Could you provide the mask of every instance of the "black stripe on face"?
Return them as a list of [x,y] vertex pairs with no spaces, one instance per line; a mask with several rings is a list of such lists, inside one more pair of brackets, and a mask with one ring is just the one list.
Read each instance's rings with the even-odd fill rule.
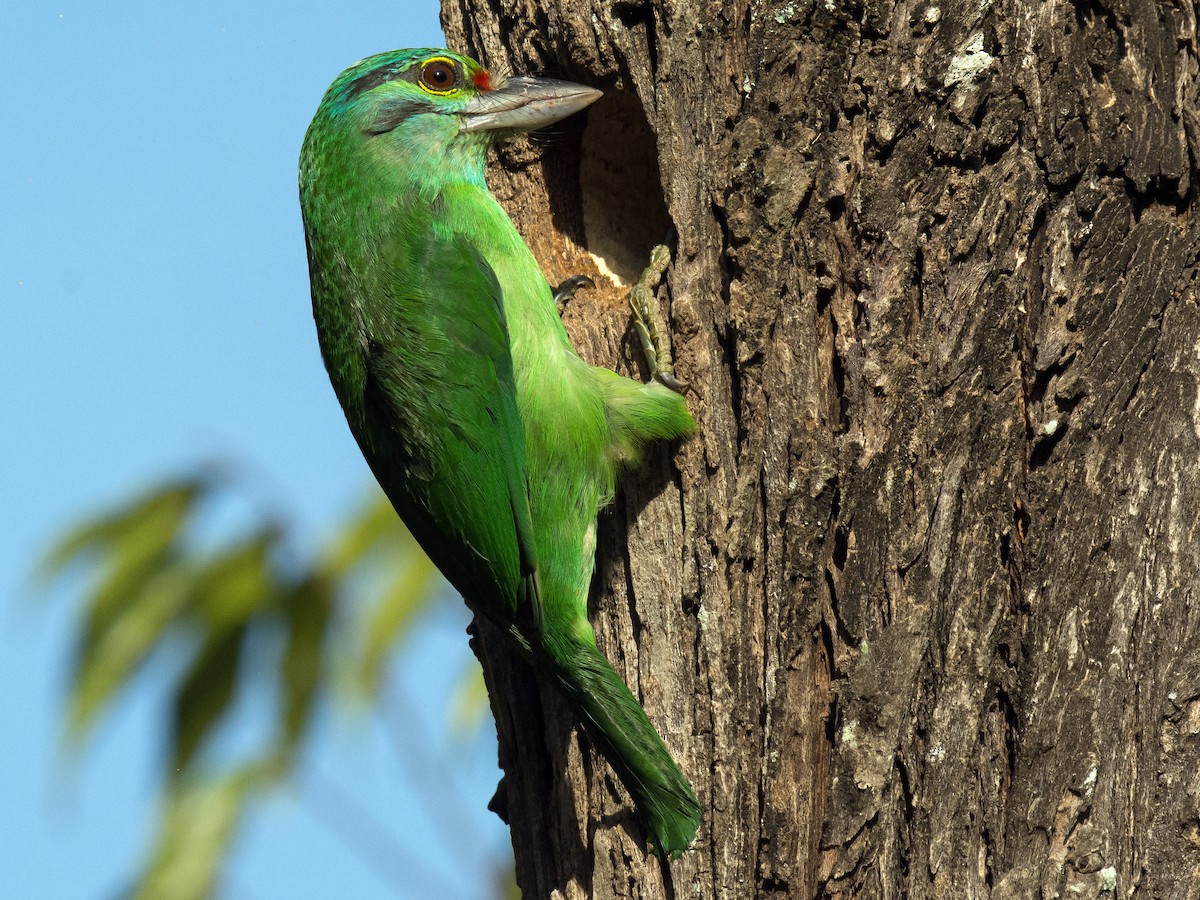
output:
[[379,109],[375,119],[369,128],[364,129],[364,133],[374,136],[389,132],[397,127],[411,115],[434,111],[429,104],[413,100],[403,100],[385,104]]
[[[342,103],[349,104],[362,95],[390,81],[401,80],[420,85],[424,63],[418,64],[411,60],[405,62],[379,66],[351,81],[343,90]],[[435,111],[431,101],[425,102],[417,97],[398,99],[382,104],[370,126],[364,129],[365,134],[374,136],[391,132],[411,115]],[[454,65],[457,85],[465,84],[466,74],[461,64],[444,56],[434,56],[429,59],[442,59]]]

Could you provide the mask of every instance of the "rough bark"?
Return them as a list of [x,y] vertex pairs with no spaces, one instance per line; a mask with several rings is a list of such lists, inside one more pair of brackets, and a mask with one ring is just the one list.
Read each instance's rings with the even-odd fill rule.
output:
[[[611,773],[578,738],[563,707],[487,639],[482,653],[499,725],[519,883],[528,897],[1200,897],[1200,350],[1196,286],[1200,233],[1193,169],[1198,147],[1196,5],[1189,2],[993,0],[960,3],[800,0],[777,3],[571,0],[550,8],[528,0],[446,1],[447,40],[501,69],[556,74],[605,88],[608,96],[548,145],[501,150],[491,181],[553,281],[577,272],[627,277],[672,224],[679,253],[661,295],[700,437],[652,456],[603,520],[594,617],[599,639],[692,779],[706,812],[697,847],[669,866],[646,856],[642,833]],[[632,370],[623,291],[613,283],[575,299],[564,317],[577,345],[590,361]]]

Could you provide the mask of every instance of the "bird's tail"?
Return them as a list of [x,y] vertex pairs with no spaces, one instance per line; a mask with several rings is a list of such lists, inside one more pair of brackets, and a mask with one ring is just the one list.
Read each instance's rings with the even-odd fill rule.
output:
[[592,643],[569,639],[557,647],[545,646],[552,658],[543,662],[579,715],[589,737],[598,747],[631,795],[638,811],[647,826],[657,854],[677,857],[691,844],[697,832],[701,817],[700,806],[689,783],[676,764],[645,712],[608,661]]

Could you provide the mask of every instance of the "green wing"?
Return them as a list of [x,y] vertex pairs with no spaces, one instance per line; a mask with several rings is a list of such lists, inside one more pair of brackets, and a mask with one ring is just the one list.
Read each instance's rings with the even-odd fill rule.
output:
[[408,229],[385,273],[390,295],[370,310],[365,396],[369,436],[368,461],[399,512],[437,566],[473,606],[506,624],[514,623],[529,637],[540,634],[543,622],[534,534],[531,521],[523,426],[517,410],[515,383],[501,289],[494,272],[476,248],[461,236],[438,234],[434,228]]

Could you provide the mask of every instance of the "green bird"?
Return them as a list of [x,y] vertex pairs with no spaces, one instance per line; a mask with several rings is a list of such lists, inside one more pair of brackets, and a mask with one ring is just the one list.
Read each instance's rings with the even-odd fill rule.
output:
[[[678,856],[694,839],[701,817],[696,796],[637,701],[596,646],[586,609],[595,556],[597,511],[613,497],[618,470],[635,462],[647,440],[685,437],[696,428],[670,373],[669,350],[649,304],[670,255],[661,247],[635,295],[635,321],[658,376],[647,385],[586,364],[572,348],[556,308],[556,293],[485,182],[485,152],[496,138],[544,127],[599,99],[600,91],[563,81],[522,77],[498,78],[470,58],[442,49],[407,49],[371,56],[341,73],[326,93],[305,137],[300,162],[300,196],[308,251],[313,307],[323,359],[351,430],[382,489],[428,555],[473,610],[500,626],[539,673],[562,692],[633,798],[657,853]],[[559,300],[588,279],[576,276],[557,291]]]

